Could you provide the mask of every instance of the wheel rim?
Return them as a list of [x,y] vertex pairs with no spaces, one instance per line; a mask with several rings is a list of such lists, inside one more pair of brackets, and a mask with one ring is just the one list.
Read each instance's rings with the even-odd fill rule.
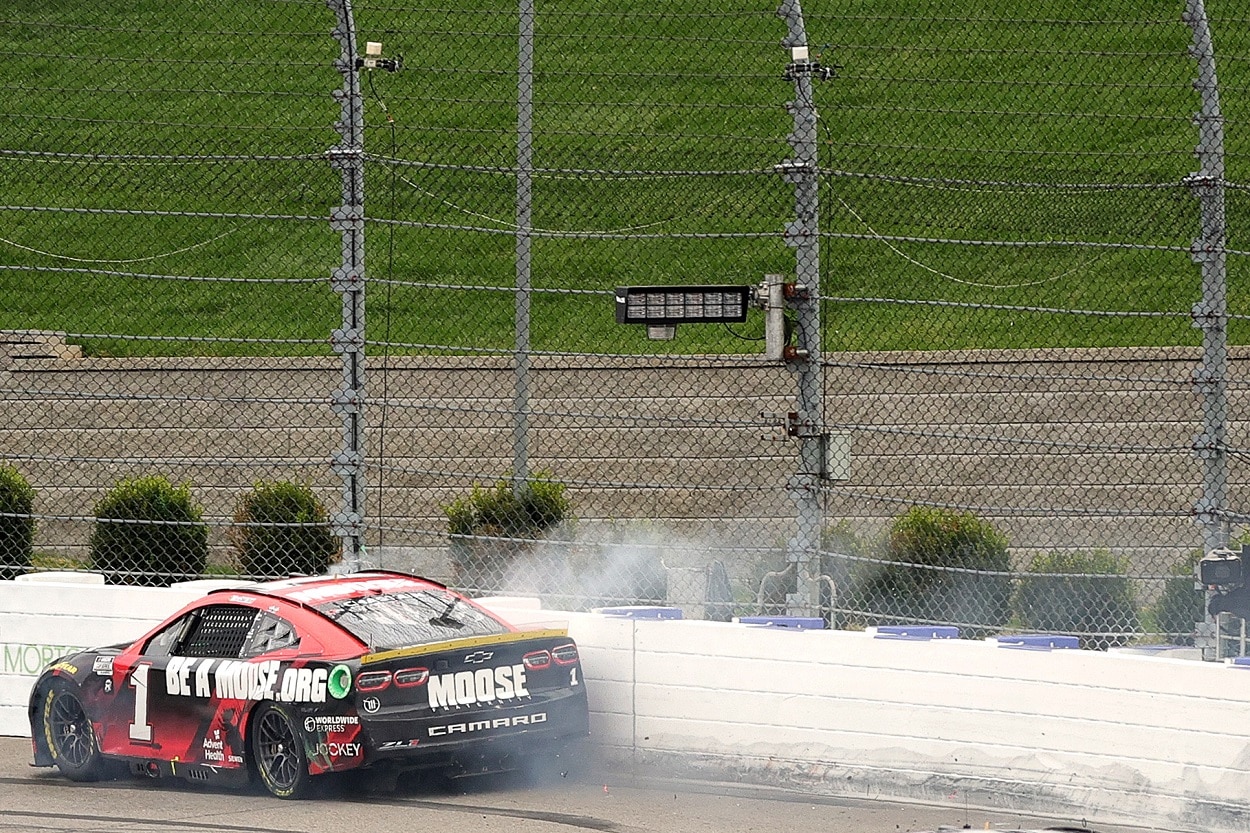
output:
[[53,698],[49,720],[53,742],[60,758],[73,767],[82,767],[88,763],[94,751],[93,729],[78,699],[70,694],[62,694]]
[[296,747],[297,740],[287,720],[279,712],[269,711],[261,717],[257,731],[257,754],[259,766],[268,781],[278,790],[288,790],[294,787],[300,775],[300,757]]

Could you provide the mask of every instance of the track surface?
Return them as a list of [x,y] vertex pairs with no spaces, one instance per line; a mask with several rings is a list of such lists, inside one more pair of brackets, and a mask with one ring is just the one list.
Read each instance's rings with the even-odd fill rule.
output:
[[[872,800],[803,796],[781,791],[728,785],[641,779],[606,773],[588,773],[562,778],[558,775],[538,781],[517,777],[499,777],[463,782],[401,782],[394,791],[362,793],[331,786],[323,797],[295,802],[277,800],[256,792],[229,792],[169,781],[122,780],[96,784],[73,784],[51,769],[29,768],[30,742],[24,738],[0,737],[0,833],[47,833],[122,830],[132,833],[247,833],[410,833],[415,829],[444,833],[801,833],[900,833],[937,830],[941,826],[979,830],[1080,824],[1080,819],[1039,819],[951,806],[939,807]],[[1091,819],[1088,825],[1099,833],[1131,833],[1131,828],[1104,826]]]

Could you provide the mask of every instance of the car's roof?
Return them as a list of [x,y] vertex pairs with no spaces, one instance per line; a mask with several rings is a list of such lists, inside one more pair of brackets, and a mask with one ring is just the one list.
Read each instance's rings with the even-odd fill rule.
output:
[[337,600],[367,596],[435,589],[446,589],[441,583],[408,574],[386,571],[365,571],[357,573],[302,577],[263,582],[252,585],[222,589],[214,593],[253,594],[282,598],[295,603],[313,606]]

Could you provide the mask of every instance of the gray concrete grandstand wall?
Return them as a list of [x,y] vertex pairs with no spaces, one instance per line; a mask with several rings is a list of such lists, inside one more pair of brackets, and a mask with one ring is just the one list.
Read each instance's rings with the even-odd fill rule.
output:
[[[828,423],[851,438],[850,479],[831,484],[827,516],[866,530],[880,529],[912,503],[970,507],[1007,531],[1017,559],[1054,549],[1108,547],[1150,567],[1173,562],[1202,541],[1191,516],[1200,478],[1192,446],[1200,415],[1191,379],[1198,356],[1196,349],[1142,349],[843,354],[832,355],[825,377]],[[4,360],[0,455],[19,466],[37,490],[37,549],[84,558],[92,506],[122,475],[157,472],[191,484],[207,515],[228,520],[240,491],[273,462],[313,484],[332,507],[339,489],[328,465],[341,440],[328,403],[340,373],[336,359],[169,358],[129,359],[84,358],[57,345],[42,353],[25,346]],[[531,397],[535,414],[561,415],[536,425],[530,463],[569,483],[574,512],[583,524],[641,518],[678,533],[704,534],[721,519],[733,519],[736,536],[754,528],[758,545],[776,545],[791,526],[795,511],[784,486],[795,469],[791,452],[752,453],[785,439],[759,416],[793,410],[793,380],[772,365],[708,369],[696,374],[643,358],[596,360],[588,367],[562,356],[558,363],[534,359]],[[465,472],[506,472],[511,461],[512,374],[507,359],[391,356],[386,363],[387,403],[367,406],[369,464],[388,471],[378,523],[388,526],[387,553],[409,552],[409,563],[382,564],[446,576],[443,506],[466,490]],[[1230,483],[1229,503],[1242,505],[1250,483]],[[1236,377],[1250,360],[1250,350],[1238,349],[1230,357]],[[761,487],[756,491],[715,487],[745,477]],[[740,455],[726,454],[726,431],[739,434]],[[668,425],[634,418],[643,413],[669,415]],[[1244,391],[1234,391],[1232,414],[1244,413]],[[368,377],[376,390],[383,374],[375,362]],[[1229,434],[1242,435],[1246,423],[1233,420]],[[605,465],[615,482],[603,485]]]

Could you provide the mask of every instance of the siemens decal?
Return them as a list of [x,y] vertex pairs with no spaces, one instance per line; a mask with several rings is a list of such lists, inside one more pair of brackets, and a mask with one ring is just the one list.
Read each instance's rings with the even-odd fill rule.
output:
[[530,696],[526,688],[525,669],[521,663],[516,665],[488,668],[431,676],[427,684],[429,704],[432,709],[492,702],[498,700],[506,700]]

